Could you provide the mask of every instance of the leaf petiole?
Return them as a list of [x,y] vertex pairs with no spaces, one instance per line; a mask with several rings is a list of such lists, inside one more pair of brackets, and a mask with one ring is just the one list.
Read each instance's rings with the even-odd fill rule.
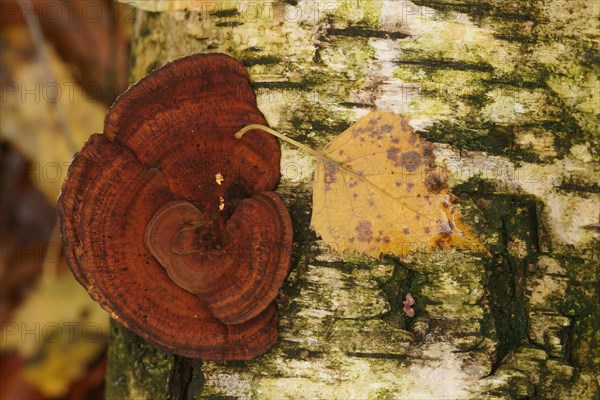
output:
[[257,124],[252,124],[246,126],[236,133],[235,136],[239,140],[245,133],[251,130],[261,130],[268,133],[301,149],[319,159],[323,158],[323,156],[320,152],[316,151],[309,147],[280,133],[276,131],[269,127],[263,125]]
[[319,161],[326,163],[331,163],[346,172],[360,179],[365,179],[365,178],[340,164],[339,162],[330,158],[322,153],[311,148],[295,140],[290,138],[271,128],[260,124],[249,124],[234,134],[237,139],[239,139],[247,132],[251,130],[261,130],[270,134],[306,152],[314,157]]

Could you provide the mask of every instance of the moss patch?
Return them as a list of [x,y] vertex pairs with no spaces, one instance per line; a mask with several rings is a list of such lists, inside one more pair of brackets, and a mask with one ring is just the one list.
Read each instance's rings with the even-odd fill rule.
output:
[[526,284],[528,265],[536,261],[540,251],[538,233],[537,200],[531,196],[500,194],[493,194],[493,187],[488,187],[486,192],[484,183],[476,178],[454,189],[454,193],[462,197],[467,195],[473,199],[483,215],[484,220],[478,227],[486,241],[491,254],[486,263],[488,292],[491,310],[494,320],[498,345],[494,370],[498,368],[505,357],[526,342],[528,327]]
[[116,322],[111,319],[111,332],[109,352],[108,356],[110,367],[107,372],[106,378],[110,385],[110,398],[143,398],[158,397],[167,398],[169,387],[170,372],[174,364],[174,357],[158,350],[142,341],[138,336],[122,327]]

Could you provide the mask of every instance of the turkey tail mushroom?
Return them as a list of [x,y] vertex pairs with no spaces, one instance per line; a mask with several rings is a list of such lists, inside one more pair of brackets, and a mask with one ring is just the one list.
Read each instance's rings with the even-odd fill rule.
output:
[[93,134],[71,165],[57,206],[67,261],[75,276],[93,298],[115,319],[158,348],[185,356],[213,360],[249,360],[267,351],[277,339],[277,315],[273,300],[288,273],[292,244],[292,227],[288,212],[280,198],[273,192],[279,178],[280,148],[275,138],[261,132],[240,141],[233,136],[236,131],[250,123],[267,124],[257,107],[246,71],[240,63],[224,54],[186,56],[154,71],[121,95],[107,114],[104,135]]

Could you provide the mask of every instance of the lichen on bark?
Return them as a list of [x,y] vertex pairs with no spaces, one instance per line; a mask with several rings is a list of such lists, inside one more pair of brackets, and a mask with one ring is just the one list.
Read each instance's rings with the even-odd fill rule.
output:
[[[202,1],[187,10],[177,10],[179,2],[144,2],[157,12],[139,11],[133,47],[133,81],[169,60],[195,52],[224,52],[241,60],[249,70],[259,105],[271,126],[317,149],[373,108],[405,114],[423,136],[436,143],[436,160],[451,171],[451,184],[460,199],[461,211],[493,256],[455,251],[415,254],[403,260],[386,257],[376,260],[356,255],[339,256],[330,252],[310,229],[312,158],[283,144],[281,194],[293,217],[295,240],[291,273],[277,300],[280,317],[280,338],[273,350],[249,362],[191,363],[156,351],[119,327],[114,327],[106,394],[111,398],[147,397],[148,389],[162,397],[185,398],[522,398],[591,399],[598,395],[600,362],[600,330],[598,244],[598,96],[598,8],[585,1],[505,1],[340,1],[323,3],[302,0],[268,3],[250,13],[248,2],[219,2],[216,10]],[[416,300],[414,319],[402,311],[402,302],[409,291]],[[175,380],[174,365],[182,371]]]

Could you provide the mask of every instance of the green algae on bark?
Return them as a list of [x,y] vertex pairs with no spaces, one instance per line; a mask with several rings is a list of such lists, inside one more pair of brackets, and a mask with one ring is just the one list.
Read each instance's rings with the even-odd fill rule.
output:
[[[373,107],[409,115],[422,135],[437,143],[436,160],[453,164],[451,182],[461,199],[462,213],[496,256],[487,258],[463,252],[447,251],[416,255],[406,260],[333,255],[309,230],[312,160],[283,144],[281,194],[292,215],[296,239],[292,271],[279,296],[280,338],[275,348],[263,357],[244,363],[204,363],[192,380],[190,398],[408,398],[444,396],[477,399],[510,397],[591,399],[598,394],[599,332],[597,241],[592,213],[598,194],[593,189],[594,163],[598,158],[597,110],[592,106],[598,103],[596,8],[584,1],[482,1],[340,2],[316,9],[303,0],[269,4],[272,18],[251,18],[237,2],[224,2],[219,9],[141,13],[133,46],[135,79],[166,61],[193,52],[222,51],[239,58],[249,69],[260,107],[271,125],[318,149]],[[157,353],[155,367],[144,379],[128,379],[128,365],[119,361],[111,362],[111,382],[121,381],[111,392],[122,399],[152,379],[163,388],[176,359]],[[123,352],[116,361],[140,356],[134,348],[118,345],[119,331],[112,351]],[[402,312],[402,301],[410,291],[416,300],[414,319]],[[431,5],[444,13],[418,6]]]

